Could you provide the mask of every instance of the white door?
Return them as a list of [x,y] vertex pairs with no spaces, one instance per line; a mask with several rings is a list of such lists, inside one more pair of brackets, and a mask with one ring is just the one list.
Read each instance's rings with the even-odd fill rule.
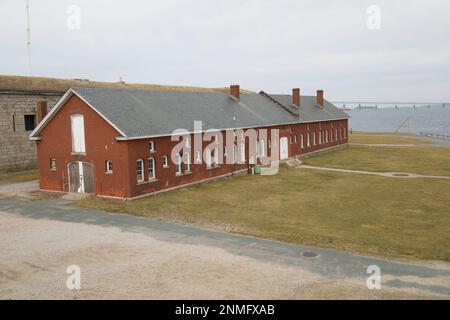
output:
[[288,139],[287,137],[283,137],[281,138],[280,139],[280,160],[284,160],[288,159]]

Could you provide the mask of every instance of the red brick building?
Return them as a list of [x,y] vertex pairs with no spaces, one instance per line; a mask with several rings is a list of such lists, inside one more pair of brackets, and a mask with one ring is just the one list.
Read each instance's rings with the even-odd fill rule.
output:
[[[77,192],[129,199],[203,181],[246,171],[255,163],[255,159],[277,155],[283,160],[347,144],[348,116],[323,98],[323,91],[318,90],[316,96],[301,96],[298,88],[293,90],[291,95],[270,95],[264,92],[256,93],[241,93],[238,85],[230,87],[230,93],[213,92],[161,91],[95,88],[70,88],[30,135],[30,139],[36,140],[41,189],[68,192]],[[251,132],[256,133],[256,141],[246,136]],[[271,134],[271,129],[278,129],[276,139]],[[184,129],[181,134],[173,134],[178,129]],[[200,120],[202,125],[200,129],[196,127]],[[267,135],[263,134],[264,129],[269,129]],[[184,149],[174,152],[177,146]],[[181,135],[183,140],[177,141]]]

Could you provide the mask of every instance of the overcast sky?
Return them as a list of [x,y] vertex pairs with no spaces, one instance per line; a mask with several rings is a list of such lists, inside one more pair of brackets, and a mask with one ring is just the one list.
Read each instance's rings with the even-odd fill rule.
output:
[[[32,75],[68,78],[85,78],[104,81],[117,81],[121,75],[128,82],[135,82],[220,87],[235,83],[254,91],[263,90],[274,93],[289,93],[292,87],[300,87],[303,94],[314,94],[316,89],[324,89],[326,99],[337,101],[403,101],[450,102],[450,0],[395,0],[383,1],[345,0],[313,1],[285,0],[162,0],[156,1],[142,0],[113,1],[105,0],[30,0],[31,28]],[[26,24],[25,0],[0,0],[0,19],[1,45],[0,74],[27,75]],[[380,7],[380,29],[369,29],[367,25],[368,18],[372,23],[377,14],[365,12],[371,4]],[[73,11],[66,13],[71,4],[81,9],[79,30]]]

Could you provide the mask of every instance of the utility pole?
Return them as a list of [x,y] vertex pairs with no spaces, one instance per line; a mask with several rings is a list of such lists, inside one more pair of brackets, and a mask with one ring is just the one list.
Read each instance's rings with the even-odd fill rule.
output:
[[28,75],[31,76],[31,36],[30,23],[29,4],[29,0],[26,0],[27,21],[27,46],[28,64]]

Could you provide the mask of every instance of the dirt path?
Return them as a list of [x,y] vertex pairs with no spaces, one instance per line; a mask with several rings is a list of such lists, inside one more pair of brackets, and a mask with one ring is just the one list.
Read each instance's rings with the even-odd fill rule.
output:
[[[315,250],[320,255],[315,258],[301,258],[300,253],[311,248],[166,223],[130,216],[109,214],[61,206],[54,200],[27,202],[0,198],[0,299],[39,298],[87,299],[91,298],[150,299],[243,299],[373,298],[450,298],[450,268],[448,264],[436,262],[411,264],[368,258],[327,250]],[[379,264],[382,271],[382,288],[378,290],[368,290],[366,284],[366,266],[374,263]],[[81,290],[75,291],[66,288],[66,268],[70,265],[78,265],[81,269]]]

